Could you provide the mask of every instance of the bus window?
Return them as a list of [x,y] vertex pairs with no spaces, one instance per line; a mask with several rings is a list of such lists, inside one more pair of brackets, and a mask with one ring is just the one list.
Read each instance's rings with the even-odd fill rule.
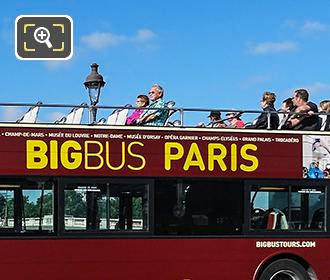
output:
[[288,189],[284,187],[268,186],[263,187],[253,187],[251,190],[251,219],[250,221],[251,229],[266,229],[270,230],[277,229],[288,229],[287,216],[280,210],[287,207],[288,203]]
[[13,205],[14,198],[14,191],[7,188],[8,187],[7,185],[5,189],[4,186],[1,186],[0,193],[0,229],[13,229],[14,227],[14,203]]
[[38,182],[32,183],[30,182],[22,185],[10,184],[0,185],[0,232],[5,231],[19,233],[29,232],[33,231],[38,232],[53,232],[54,228],[53,223],[53,216],[54,212],[53,205],[53,184],[48,182]]
[[114,231],[146,231],[149,229],[148,198],[149,185],[141,184],[109,184],[71,184],[66,186],[65,191],[65,230],[76,230],[99,231],[109,230]]
[[42,188],[40,189],[29,189],[23,190],[23,207],[22,211],[23,215],[22,220],[22,226],[23,230],[40,230],[53,231],[53,189],[48,189]]
[[256,186],[251,188],[250,196],[251,208],[251,213],[250,226],[252,230],[287,230],[291,231],[308,230],[325,230],[325,218],[324,214],[325,204],[325,195],[324,188],[320,187],[311,187],[291,186],[287,187],[281,186]]
[[[325,206],[325,195],[324,188],[316,187],[297,187],[293,186],[291,194],[291,227],[296,229],[311,230],[325,230],[325,216],[324,212]],[[296,215],[296,218],[293,216]]]
[[155,187],[155,228],[156,234],[163,235],[211,235],[240,234],[243,222],[243,189],[242,184],[238,181],[185,180],[171,181],[164,180],[156,182]]

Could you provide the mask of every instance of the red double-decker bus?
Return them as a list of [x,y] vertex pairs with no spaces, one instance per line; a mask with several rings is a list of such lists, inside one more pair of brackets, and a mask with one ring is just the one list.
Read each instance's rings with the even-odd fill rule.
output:
[[0,191],[1,279],[162,279],[166,280],[249,279],[259,280],[312,279],[327,280],[330,276],[328,264],[330,247],[329,234],[329,198],[327,194],[330,186],[330,132],[297,132],[204,128],[146,127],[26,124],[0,124]]

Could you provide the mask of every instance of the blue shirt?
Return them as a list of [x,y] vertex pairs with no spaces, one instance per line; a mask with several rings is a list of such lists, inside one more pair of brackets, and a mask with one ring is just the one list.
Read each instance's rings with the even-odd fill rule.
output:
[[[143,114],[142,114],[140,118],[143,118],[150,115],[156,115],[156,118],[148,122],[143,124],[143,125],[150,126],[162,126],[164,125],[168,115],[168,111],[166,110],[145,110]],[[158,99],[152,103],[147,107],[145,107],[149,109],[152,108],[166,108],[166,105],[162,98],[160,98]]]

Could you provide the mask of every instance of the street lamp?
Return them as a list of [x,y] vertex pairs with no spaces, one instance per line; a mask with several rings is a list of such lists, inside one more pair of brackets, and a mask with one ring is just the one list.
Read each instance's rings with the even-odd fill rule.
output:
[[91,73],[87,76],[85,81],[84,84],[85,88],[88,89],[89,98],[90,98],[91,107],[92,119],[93,123],[96,123],[96,114],[97,110],[95,107],[99,101],[99,97],[101,88],[105,85],[105,80],[104,82],[102,75],[98,74],[98,69],[99,65],[95,63],[94,62],[91,66]]

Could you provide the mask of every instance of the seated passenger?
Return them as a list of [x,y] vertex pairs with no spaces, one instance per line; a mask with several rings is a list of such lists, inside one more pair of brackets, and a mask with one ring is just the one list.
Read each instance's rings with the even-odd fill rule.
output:
[[240,118],[241,113],[235,112],[230,112],[226,113],[226,115],[228,122],[227,128],[244,128],[245,124]]
[[[255,129],[267,129],[268,127],[268,116],[267,112],[272,112],[276,112],[274,105],[276,98],[276,97],[275,93],[269,92],[264,92],[264,93],[260,102],[261,102],[261,106],[264,112],[260,114],[253,124],[248,126],[246,126],[246,128]],[[279,124],[279,118],[277,114],[276,113],[272,113],[270,116],[270,129],[277,129]]]
[[282,102],[281,109],[277,111],[280,112],[284,113],[283,114],[279,114],[279,117],[280,121],[278,129],[282,129],[282,128],[287,121],[290,116],[289,114],[294,108],[294,107],[293,103],[292,98],[287,98]]
[[318,115],[314,115],[314,113],[318,113],[317,105],[312,102],[308,102],[309,94],[306,89],[299,89],[294,91],[294,94],[292,99],[295,107],[294,114],[290,117],[285,125],[284,124],[285,129],[302,130],[306,130],[311,131],[316,130],[320,130],[321,126],[321,121]]
[[150,91],[149,96],[152,103],[148,106],[145,108],[155,108],[152,110],[145,110],[137,121],[137,124],[149,126],[163,126],[165,123],[166,119],[168,115],[168,111],[166,110],[156,110],[158,109],[165,108],[166,106],[164,101],[163,100],[164,91],[162,87],[157,84],[153,84]]
[[143,108],[149,105],[149,100],[148,96],[144,95],[138,95],[137,97],[136,106],[139,109],[135,109],[130,116],[127,117],[126,121],[126,125],[135,125],[140,116],[144,111],[144,109]]
[[[330,100],[325,100],[320,102],[320,112],[323,112],[330,113]],[[322,124],[321,130],[328,131],[330,131],[330,115],[326,115],[324,123],[323,121]]]
[[210,118],[210,122],[209,123],[206,127],[222,128],[226,127],[226,126],[221,119],[221,112],[219,111],[211,111],[208,117]]

